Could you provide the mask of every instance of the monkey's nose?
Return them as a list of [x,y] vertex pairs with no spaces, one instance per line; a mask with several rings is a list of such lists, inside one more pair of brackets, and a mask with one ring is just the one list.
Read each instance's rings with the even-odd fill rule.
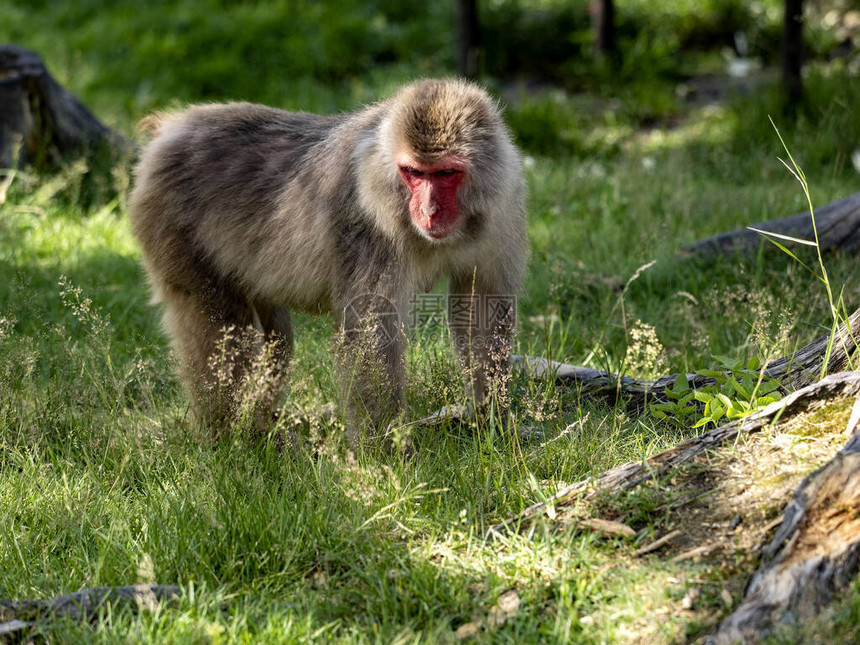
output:
[[420,210],[422,215],[429,218],[433,216],[437,211],[437,206],[433,203],[428,203],[430,204],[425,204],[421,206]]

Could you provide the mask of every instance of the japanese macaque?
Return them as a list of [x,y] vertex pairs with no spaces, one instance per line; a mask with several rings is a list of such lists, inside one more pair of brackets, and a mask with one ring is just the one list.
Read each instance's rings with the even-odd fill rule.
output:
[[[521,160],[494,101],[478,86],[460,80],[425,80],[404,86],[393,97],[355,112],[332,116],[288,112],[248,103],[196,106],[180,113],[150,116],[146,123],[155,135],[142,152],[130,201],[130,216],[156,300],[164,306],[164,324],[176,354],[181,377],[197,414],[215,427],[230,425],[249,390],[258,412],[271,415],[293,347],[290,310],[333,313],[340,323],[339,364],[348,431],[354,443],[387,426],[400,414],[404,389],[404,328],[415,304],[414,295],[430,289],[442,275],[449,276],[449,327],[464,370],[468,398],[479,415],[495,400],[504,415],[516,293],[520,290],[528,249]],[[265,388],[247,383],[254,366],[267,365]]]

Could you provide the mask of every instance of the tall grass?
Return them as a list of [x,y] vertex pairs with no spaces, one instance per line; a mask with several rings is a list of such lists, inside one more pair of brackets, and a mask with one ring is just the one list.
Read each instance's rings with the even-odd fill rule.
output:
[[[750,227],[755,231],[761,234],[783,252],[810,272],[824,286],[832,320],[829,340],[820,368],[819,379],[826,375],[830,358],[840,325],[849,325],[849,316],[843,296],[843,290],[836,299],[824,260],[809,186],[805,174],[792,155],[778,128],[773,126],[791,164],[779,159],[798,182],[805,197],[812,226],[813,240],[807,240],[772,232],[764,231]],[[809,267],[793,252],[777,240],[782,240],[797,244],[814,248],[818,267],[818,273]],[[853,366],[854,357],[849,354],[849,366]]]
[[[52,175],[14,174],[0,210],[0,599],[46,598],[84,587],[158,581],[184,587],[179,605],[136,615],[106,607],[93,625],[65,621],[40,628],[48,642],[453,642],[458,628],[476,628],[476,641],[599,643],[627,641],[653,619],[653,608],[684,594],[699,570],[632,559],[633,545],[548,522],[487,542],[487,527],[566,485],[624,461],[642,459],[691,435],[644,412],[584,399],[577,390],[515,376],[511,389],[517,423],[542,430],[532,441],[462,425],[412,430],[413,455],[351,451],[338,424],[306,417],[337,400],[330,320],[296,316],[297,348],[285,405],[303,439],[285,449],[274,438],[238,433],[216,441],[190,421],[149,296],[121,198],[130,180],[125,169],[99,178],[112,186],[101,199],[82,200],[84,177],[95,172],[79,164]],[[783,355],[820,334],[821,323],[860,298],[860,269],[852,256],[825,257],[831,299],[826,303],[801,265],[776,252],[700,263],[673,255],[684,242],[808,208],[775,158],[779,148],[766,117],[769,101],[759,95],[725,106],[691,111],[671,128],[639,129],[636,115],[600,99],[536,93],[521,103],[509,97],[510,121],[526,146],[532,263],[521,310],[517,351],[643,375],[707,368],[715,356]],[[0,36],[42,50],[52,68],[108,121],[123,128],[152,107],[212,98],[247,98],[283,106],[328,112],[375,99],[406,77],[447,71],[441,31],[425,42],[404,8],[380,42],[363,42],[364,54],[348,61],[336,47],[324,56],[290,60],[291,53],[329,38],[364,38],[370,4],[340,11],[335,29],[301,40],[299,34],[337,10],[308,3],[114,3],[6,5]],[[833,65],[810,78],[824,102],[808,107],[797,127],[781,128],[819,203],[856,190],[856,173],[847,162],[857,129],[852,72]],[[407,422],[465,398],[459,374],[444,333],[417,334],[408,354]],[[666,616],[654,629],[652,643],[689,639],[726,607],[717,598],[702,601],[702,612]],[[628,508],[604,510],[635,527],[634,543],[645,543],[664,525],[645,492]],[[352,76],[405,43],[414,43],[415,60]],[[501,622],[495,605],[513,589],[520,607]],[[414,8],[414,16],[445,22],[444,6]],[[233,11],[242,16],[245,30],[228,23]],[[327,77],[300,66],[325,64]],[[283,19],[293,7],[307,23]]]

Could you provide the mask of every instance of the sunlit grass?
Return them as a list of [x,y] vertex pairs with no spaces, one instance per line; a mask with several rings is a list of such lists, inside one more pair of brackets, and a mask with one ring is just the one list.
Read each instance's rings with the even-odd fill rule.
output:
[[[214,444],[190,424],[147,293],[121,204],[112,201],[83,213],[43,180],[15,184],[4,207],[2,267],[9,279],[2,288],[0,435],[4,456],[0,488],[2,598],[46,597],[89,586],[154,581],[182,585],[188,592],[177,607],[139,616],[106,613],[93,627],[65,622],[50,629],[65,642],[106,642],[121,637],[143,642],[250,639],[260,643],[319,638],[449,640],[458,627],[485,619],[502,592],[516,588],[522,607],[506,624],[478,632],[484,639],[622,641],[647,611],[675,592],[652,585],[656,570],[617,560],[617,546],[571,528],[485,540],[486,528],[565,485],[620,463],[653,454],[688,436],[645,415],[581,400],[577,393],[517,376],[512,387],[518,423],[542,428],[543,438],[531,443],[455,427],[415,432],[413,458],[372,452],[351,456],[336,425],[309,429],[316,448],[280,452],[274,443],[253,441],[240,434]],[[529,173],[533,201],[566,193],[568,167],[584,176],[577,189],[545,210],[534,208],[532,273],[521,313],[520,351],[599,366],[623,370],[629,359],[624,322],[651,321],[664,351],[661,367],[702,368],[714,353],[742,355],[790,350],[792,339],[815,336],[828,311],[796,265],[769,258],[692,268],[671,256],[671,239],[658,246],[645,226],[630,226],[631,207],[695,239],[712,225],[656,208],[661,192],[642,180],[653,177],[635,156],[603,161],[605,176],[585,175],[575,163],[551,164],[539,158]],[[329,321],[299,316],[297,353],[287,406],[310,412],[336,399]],[[453,357],[442,334],[411,349],[407,415],[413,419],[463,397]],[[662,153],[671,173],[660,176],[676,188],[695,181],[680,151]],[[835,258],[830,280],[848,282],[853,263]],[[641,260],[655,254],[661,259],[622,290]],[[685,632],[684,621],[674,620],[663,629],[666,636]],[[563,267],[542,284],[543,264]],[[699,182],[706,203],[718,187]],[[560,217],[574,207],[582,223]],[[613,245],[629,252],[612,258]]]
[[[184,587],[178,606],[138,615],[106,609],[94,625],[65,622],[44,626],[49,642],[452,642],[459,627],[478,624],[478,642],[625,642],[648,624],[658,642],[679,642],[700,628],[683,613],[654,626],[651,609],[684,591],[673,579],[679,568],[631,557],[659,522],[645,496],[621,511],[638,532],[630,542],[539,521],[527,531],[486,539],[489,527],[568,484],[622,463],[652,455],[691,435],[642,412],[583,398],[574,390],[516,375],[512,384],[514,427],[541,430],[530,440],[454,424],[430,430],[412,429],[413,454],[351,453],[337,421],[298,423],[299,441],[282,450],[276,436],[253,439],[240,432],[216,442],[190,420],[131,236],[123,196],[130,178],[122,168],[104,179],[105,190],[84,201],[84,167],[74,165],[55,175],[17,175],[0,212],[0,599],[45,598],[92,586],[157,582]],[[803,268],[778,252],[696,263],[674,255],[684,243],[808,208],[777,157],[782,149],[767,121],[773,103],[760,96],[694,113],[675,123],[640,130],[631,96],[587,98],[558,93],[525,95],[499,85],[514,131],[526,149],[532,260],[520,312],[517,352],[643,376],[710,367],[714,356],[776,358],[830,330],[831,311],[827,296]],[[321,79],[283,63],[294,47],[318,47],[322,33],[303,41],[283,19],[288,2],[240,7],[251,27],[216,48],[229,25],[192,2],[143,9],[132,3],[81,2],[62,8],[38,2],[37,14],[1,2],[1,34],[42,51],[60,80],[82,94],[101,117],[126,132],[150,108],[199,100],[247,98],[291,108],[328,112],[355,107],[390,93],[404,79],[448,70],[433,52],[416,52],[417,60],[350,76],[351,59],[333,71],[325,59],[290,62],[324,67],[338,78]],[[806,79],[819,101],[782,132],[803,167],[817,206],[856,190],[856,175],[848,160],[859,133],[853,76],[840,69]],[[333,321],[296,315],[297,349],[285,402],[285,419],[312,415],[338,398],[332,349]],[[417,335],[410,349],[406,422],[465,399],[444,329]],[[854,256],[827,256],[828,281],[848,304],[860,301],[860,270]],[[500,626],[487,619],[501,594],[515,589],[521,607]],[[667,114],[677,109],[669,84],[651,89]],[[332,31],[345,37],[365,32],[363,19]],[[849,625],[858,608],[850,597],[839,610]],[[191,45],[176,34],[191,25],[198,31]],[[119,44],[132,30],[141,48]],[[337,15],[339,21],[363,17],[358,9]],[[409,32],[383,45],[417,41]],[[693,12],[692,4],[678,1],[681,14]],[[324,9],[302,7],[322,21]]]

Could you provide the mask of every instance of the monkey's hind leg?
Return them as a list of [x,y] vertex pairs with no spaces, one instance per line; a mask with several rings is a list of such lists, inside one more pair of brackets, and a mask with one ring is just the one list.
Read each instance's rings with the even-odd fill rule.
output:
[[272,345],[273,360],[279,376],[288,366],[293,354],[294,340],[289,309],[272,307],[259,303],[254,303],[254,310],[257,315],[255,323],[265,335],[265,341]]
[[192,294],[163,290],[160,298],[164,307],[163,323],[172,345],[177,363],[178,374],[189,400],[194,417],[211,428],[216,436],[228,428],[234,412],[234,366],[230,356],[233,352],[231,336],[239,330],[234,327],[231,331],[224,318],[213,316],[211,304]]
[[[190,399],[194,415],[217,435],[236,424],[249,425],[260,431],[271,424],[274,402],[280,387],[291,347],[288,313],[285,324],[281,312],[266,312],[255,321],[255,309],[226,292],[212,289],[212,297],[174,290],[160,292],[165,308],[164,323],[177,357],[180,378]],[[265,326],[263,331],[255,327],[255,323]]]
[[294,342],[290,312],[285,308],[277,308],[256,302],[253,306],[255,315],[254,326],[261,331],[263,342],[258,352],[253,372],[265,371],[264,375],[257,374],[258,378],[264,377],[258,386],[268,388],[261,395],[261,413],[268,407],[269,413],[268,423],[273,420],[279,397],[287,383],[287,370],[293,354]]

